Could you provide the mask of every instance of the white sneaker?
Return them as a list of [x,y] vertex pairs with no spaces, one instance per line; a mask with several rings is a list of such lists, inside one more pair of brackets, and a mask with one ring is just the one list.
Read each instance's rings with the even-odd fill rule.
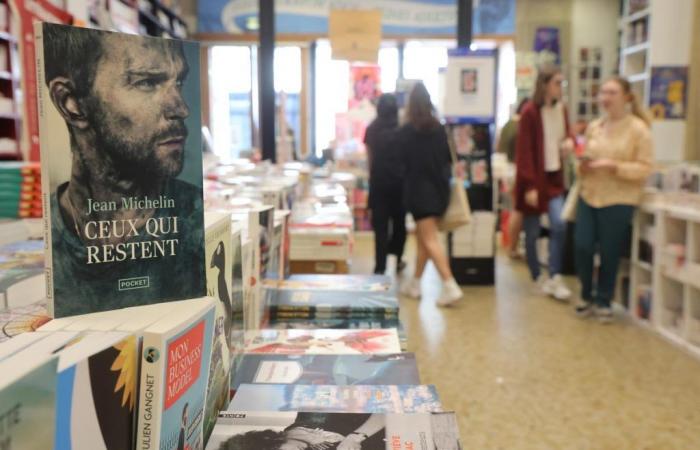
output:
[[420,279],[416,278],[411,278],[411,280],[403,284],[401,288],[401,294],[407,297],[417,299],[421,297],[421,286]]
[[448,281],[443,283],[440,295],[436,302],[438,306],[448,307],[453,305],[460,301],[463,297],[463,293],[461,287],[457,283],[453,277],[452,279]]
[[613,322],[614,318],[613,312],[610,307],[595,307],[595,315],[599,322],[604,324],[608,324]]
[[535,280],[535,289],[540,293],[549,296],[552,294],[551,281],[547,275],[543,273]]
[[556,299],[561,301],[565,301],[569,300],[572,295],[571,291],[566,285],[561,275],[556,275],[547,281],[544,286],[543,289],[546,293]]

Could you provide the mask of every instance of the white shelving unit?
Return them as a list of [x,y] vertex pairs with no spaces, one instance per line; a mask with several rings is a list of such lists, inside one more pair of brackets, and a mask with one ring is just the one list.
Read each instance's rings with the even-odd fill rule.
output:
[[[619,73],[631,82],[633,90],[644,106],[649,107],[652,81],[652,67],[684,67],[690,64],[690,49],[694,0],[624,0],[621,18],[619,22],[620,49],[619,60]],[[654,139],[657,161],[679,161],[683,159],[685,144],[685,136],[686,120],[654,120],[652,127],[652,134]]]
[[639,209],[634,223],[630,295],[628,312],[634,321],[652,328],[668,339],[688,350],[700,358],[700,208],[692,209],[676,205],[650,204]]

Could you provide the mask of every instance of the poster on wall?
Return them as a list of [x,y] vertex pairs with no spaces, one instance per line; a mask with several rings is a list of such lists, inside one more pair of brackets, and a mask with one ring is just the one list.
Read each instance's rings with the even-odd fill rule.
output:
[[537,53],[551,54],[556,64],[561,64],[560,30],[555,27],[540,27],[536,29],[534,45],[534,51]]
[[654,119],[661,120],[685,119],[687,107],[688,66],[661,66],[659,67],[652,67],[651,74],[650,101],[650,111]]
[[381,94],[380,85],[380,69],[379,65],[361,64],[351,64],[350,69],[348,104],[348,111],[336,114],[336,159],[350,158],[355,154],[359,154],[364,152],[363,142],[367,126],[375,117],[376,113],[374,105]]
[[[334,9],[379,10],[382,14],[382,31],[383,35],[442,36],[455,37],[457,21],[457,3],[453,0],[275,0],[275,23],[277,33],[290,34],[327,34],[329,25],[328,20],[330,11]],[[258,0],[198,0],[198,33],[253,33],[258,31]],[[515,33],[515,0],[474,0],[472,28],[475,35],[511,35]]]
[[464,49],[449,50],[448,57],[448,63],[445,76],[443,95],[441,101],[441,113],[448,118],[470,118],[482,122],[492,122],[495,115],[496,85],[496,51],[485,50],[471,51]]

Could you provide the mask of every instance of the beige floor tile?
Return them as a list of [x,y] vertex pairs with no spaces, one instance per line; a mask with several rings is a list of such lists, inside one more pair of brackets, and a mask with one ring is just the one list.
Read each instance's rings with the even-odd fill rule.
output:
[[[436,272],[429,270],[423,280],[423,301],[401,299],[401,316],[409,336],[409,350],[417,354],[423,383],[437,385],[445,407],[458,412],[464,449],[635,449],[700,449],[700,361],[652,333],[624,320],[608,325],[577,319],[569,306],[541,297],[532,290],[524,264],[499,257],[497,265],[497,287],[464,288],[465,300],[456,309],[438,309],[434,302],[439,290]],[[352,272],[368,274],[373,267],[371,238],[359,237],[356,246]],[[410,240],[407,248],[410,258],[413,246]]]

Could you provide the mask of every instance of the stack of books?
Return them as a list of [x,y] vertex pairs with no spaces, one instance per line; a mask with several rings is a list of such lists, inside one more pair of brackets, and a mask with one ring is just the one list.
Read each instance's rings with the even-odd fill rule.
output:
[[39,163],[17,162],[0,162],[0,218],[42,218],[41,181],[41,171]]

